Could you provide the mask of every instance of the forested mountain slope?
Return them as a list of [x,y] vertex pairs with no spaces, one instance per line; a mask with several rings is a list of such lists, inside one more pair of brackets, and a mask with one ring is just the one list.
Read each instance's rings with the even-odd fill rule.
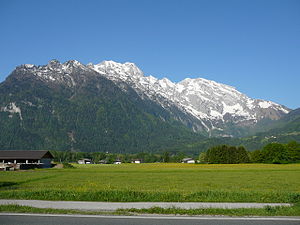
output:
[[181,124],[173,120],[167,111],[160,106],[147,99],[141,99],[132,88],[124,83],[123,90],[111,81],[76,61],[70,61],[62,64],[57,61],[51,61],[47,66],[24,65],[17,68],[0,86],[0,149],[38,149],[119,152],[156,151],[166,148],[198,140],[201,136],[189,130]]

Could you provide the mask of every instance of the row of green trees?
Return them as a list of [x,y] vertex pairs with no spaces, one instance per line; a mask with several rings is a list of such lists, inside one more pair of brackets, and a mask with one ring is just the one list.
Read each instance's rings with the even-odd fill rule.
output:
[[221,145],[210,148],[205,152],[202,152],[199,157],[199,161],[202,163],[223,163],[227,164],[246,163],[252,162],[253,163],[291,163],[300,162],[300,144],[294,141],[287,144],[275,143],[270,143],[266,145],[260,150],[256,150],[252,152],[248,152],[243,146],[235,147],[237,146]]
[[200,158],[200,162],[213,163],[223,163],[227,164],[240,163],[246,163],[250,162],[250,159],[247,151],[243,146],[235,147],[237,146],[219,145],[208,149],[206,153],[201,153]]
[[166,151],[161,154],[148,153],[144,152],[133,154],[122,154],[98,152],[85,152],[65,151],[50,151],[54,157],[54,161],[62,163],[67,162],[76,162],[80,159],[85,158],[91,159],[94,163],[98,163],[102,160],[104,160],[108,163],[112,163],[117,160],[120,160],[125,163],[129,163],[134,159],[139,159],[144,163],[167,162],[180,162],[187,156],[181,152],[175,153],[171,153]]
[[300,143],[298,143],[294,141],[287,144],[275,143],[271,143],[264,146],[261,150],[257,150],[250,153],[251,159],[252,162],[261,163],[287,163],[300,162]]
[[[227,164],[246,163],[287,163],[300,162],[300,144],[294,141],[287,144],[275,143],[266,144],[262,149],[251,152],[247,151],[243,146],[220,145],[209,148],[206,152],[202,152],[199,157],[199,163],[223,163]],[[130,154],[95,152],[86,152],[64,151],[51,151],[55,161],[63,163],[64,162],[76,162],[82,158],[88,158],[97,163],[102,160],[104,160],[108,163],[113,163],[116,159],[126,163],[130,162],[134,159],[139,159],[146,163],[163,162],[181,162],[183,158],[189,157],[184,152],[171,153],[166,151],[160,154],[142,152],[134,154]]]

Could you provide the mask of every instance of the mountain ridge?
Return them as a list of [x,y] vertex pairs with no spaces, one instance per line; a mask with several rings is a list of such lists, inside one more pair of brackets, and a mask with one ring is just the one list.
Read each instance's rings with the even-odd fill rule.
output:
[[[123,82],[127,83],[133,87],[141,96],[145,95],[162,105],[162,107],[167,108],[171,105],[174,105],[187,114],[195,118],[194,124],[190,127],[195,131],[205,131],[209,133],[213,131],[225,131],[222,135],[229,136],[231,131],[229,127],[229,135],[226,133],[226,123],[232,123],[237,125],[246,126],[255,125],[260,119],[269,118],[272,120],[276,120],[291,110],[286,107],[273,102],[250,98],[235,89],[234,87],[202,78],[194,78],[196,79],[187,78],[179,82],[175,83],[166,78],[158,79],[152,76],[144,76],[143,72],[133,63],[126,63],[122,64],[111,61],[104,61],[96,65],[90,64],[88,66],[113,81],[117,84]],[[129,71],[136,71],[133,73],[127,71]]]
[[154,102],[170,113],[175,120],[179,121],[196,132],[200,132],[209,136],[238,137],[247,135],[249,129],[255,127],[258,122],[265,119],[273,120],[277,120],[290,111],[287,107],[270,101],[250,98],[233,87],[229,85],[220,83],[202,78],[186,78],[181,81],[174,83],[167,78],[158,79],[152,76],[145,76],[142,70],[137,67],[134,63],[128,62],[122,64],[112,61],[104,61],[95,65],[91,63],[85,65],[75,60],[70,60],[62,64],[57,60],[51,60],[47,65],[37,66],[30,64],[25,64],[17,67],[18,74],[24,74],[29,73],[38,79],[45,82],[49,85],[63,84],[70,88],[74,88],[81,83],[86,81],[91,76],[95,77],[102,76],[113,82],[122,90],[126,92],[129,87],[133,89],[141,99]]
[[[30,64],[25,64],[17,67],[0,85],[0,149],[43,149],[81,151],[134,152],[145,151],[177,151],[194,152],[198,149],[203,150],[216,144],[226,143],[231,144],[243,144],[252,149],[274,139],[268,137],[268,133],[240,139],[228,137],[237,137],[248,134],[250,129],[261,123],[262,131],[269,127],[264,124],[284,124],[285,120],[292,123],[298,119],[299,110],[288,113],[289,109],[276,103],[249,98],[232,87],[202,78],[193,79],[187,78],[177,83],[173,83],[168,78],[158,79],[152,76],[147,76],[133,63],[116,63],[112,61],[108,61],[95,65],[91,64],[85,65],[75,60],[71,60],[64,63],[52,59],[47,65],[37,66]],[[287,141],[291,137],[297,141],[297,134],[293,134],[294,125],[280,130],[287,130],[292,134],[286,137],[279,134],[277,140]],[[205,114],[205,110],[212,112],[211,106],[216,108],[215,115]],[[250,111],[242,111],[248,105],[255,104]],[[194,115],[200,112],[201,118]],[[209,135],[216,137],[208,139]]]

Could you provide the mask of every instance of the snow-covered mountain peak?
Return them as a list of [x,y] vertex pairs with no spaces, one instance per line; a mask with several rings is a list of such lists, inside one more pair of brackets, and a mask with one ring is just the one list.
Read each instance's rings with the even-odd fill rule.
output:
[[87,65],[90,67],[101,74],[115,75],[125,77],[130,77],[134,76],[135,77],[140,77],[144,76],[143,72],[133,63],[128,62],[124,63],[125,64],[115,62],[110,60],[111,61],[104,61],[100,63],[95,65],[91,64]]
[[66,62],[62,65],[64,65],[70,67],[84,67],[84,65],[78,61],[76,60],[70,60]]
[[160,85],[161,86],[164,88],[170,87],[168,88],[174,88],[176,84],[171,81],[167,78],[163,78],[159,80],[158,81],[158,82]]
[[46,66],[41,66],[44,67],[50,70],[57,71],[61,71],[62,69],[62,64],[60,63],[61,62],[55,59],[51,60],[50,60]]
[[53,59],[49,61],[48,64],[49,66],[54,65],[60,65],[61,64],[59,60],[55,59]]
[[70,87],[76,86],[76,76],[79,80],[79,74],[89,74],[89,72],[94,72],[93,70],[76,60],[70,60],[63,63],[55,59],[50,61],[45,65],[37,66],[29,64],[22,65],[16,68],[24,72],[21,73],[23,75],[30,74],[45,82],[49,83],[64,84]]

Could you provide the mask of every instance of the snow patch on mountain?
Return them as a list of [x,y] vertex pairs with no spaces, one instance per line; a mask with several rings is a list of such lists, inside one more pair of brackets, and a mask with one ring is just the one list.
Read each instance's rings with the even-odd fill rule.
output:
[[[7,105],[8,106],[2,107],[0,109],[0,111],[4,112],[8,112],[12,114],[15,113],[19,114],[20,121],[21,120],[23,120],[21,110],[19,107],[17,107],[15,102],[12,102]],[[12,116],[13,115],[9,115],[10,119]]]
[[272,103],[268,101],[263,101],[265,102],[260,102],[258,103],[261,108],[268,108],[272,106]]

